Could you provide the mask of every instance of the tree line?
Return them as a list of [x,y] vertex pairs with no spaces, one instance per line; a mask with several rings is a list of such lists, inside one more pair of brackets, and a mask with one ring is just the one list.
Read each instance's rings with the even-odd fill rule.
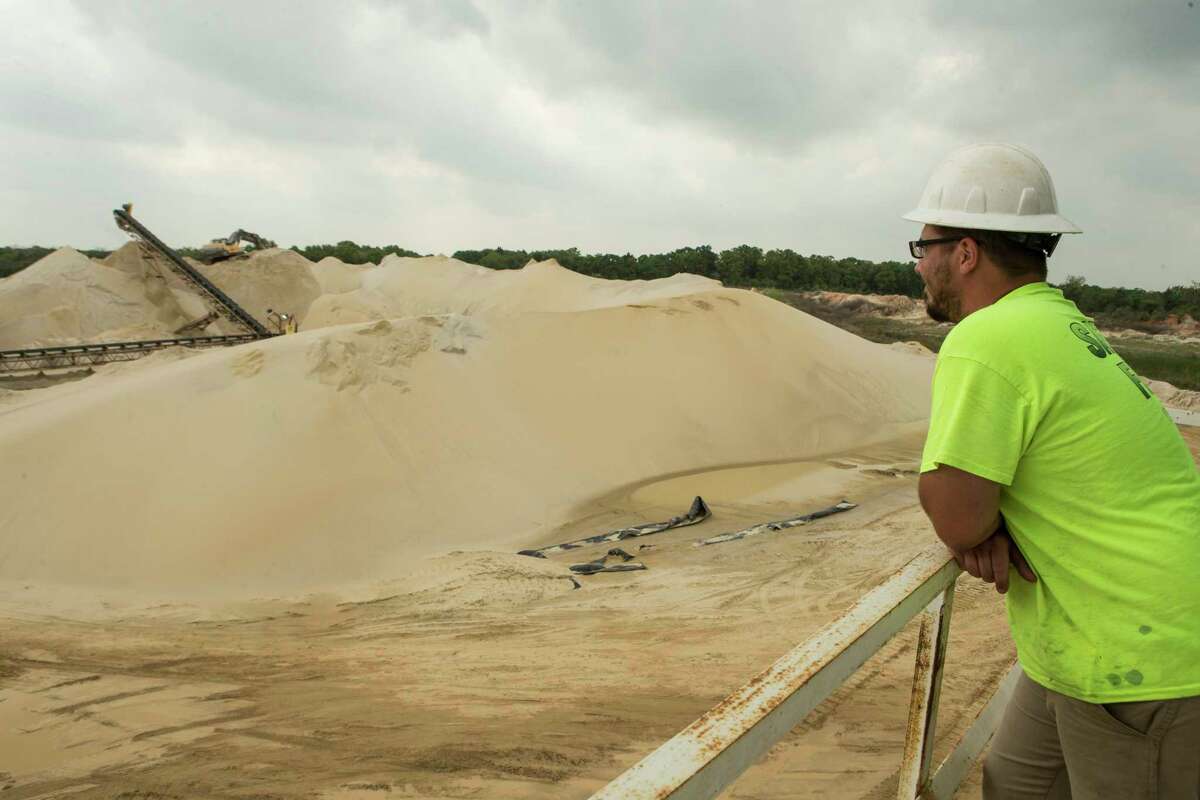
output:
[[1162,319],[1169,315],[1181,316],[1186,314],[1200,320],[1200,281],[1193,281],[1187,286],[1174,286],[1162,291],[1153,291],[1115,287],[1102,287],[1089,284],[1080,276],[1069,276],[1064,283],[1057,284],[1067,298],[1072,300],[1086,314],[1106,314],[1114,321],[1141,321]]
[[[924,287],[911,262],[889,261],[875,262],[862,259],[800,254],[790,249],[766,250],[746,244],[718,252],[707,245],[680,248],[661,254],[585,254],[577,248],[526,251],[499,247],[482,250],[459,250],[452,255],[458,260],[494,269],[519,269],[531,260],[554,259],[570,270],[593,277],[628,280],[664,278],[684,271],[716,279],[729,286],[768,288],[796,291],[819,290],[869,294],[897,294],[920,298]],[[1070,276],[1058,287],[1087,314],[1105,314],[1117,320],[1156,320],[1171,315],[1200,317],[1200,281],[1159,291],[1090,285],[1080,276]],[[378,263],[389,254],[416,257],[421,254],[397,245],[370,246],[344,240],[335,244],[322,244],[290,248],[314,262],[329,256],[351,264]],[[22,248],[0,247],[0,278],[12,274],[52,252],[52,248],[36,247]],[[92,258],[102,258],[110,251],[84,250]],[[192,249],[180,248],[181,255],[193,255]]]
[[921,295],[923,283],[913,270],[913,264],[895,261],[873,262],[855,258],[838,259],[825,255],[803,255],[789,249],[763,250],[755,246],[744,245],[718,252],[706,245],[676,249],[668,253],[639,255],[583,254],[578,249],[525,251],[500,248],[458,251],[453,255],[456,259],[496,269],[518,269],[530,260],[556,259],[563,267],[594,277],[631,280],[660,278],[683,272],[714,278],[729,286],[771,288],[790,290],[826,290],[857,293]]
[[[530,260],[556,259],[563,266],[580,273],[600,278],[647,279],[666,277],[679,272],[688,272],[718,279],[728,286],[770,288],[797,291],[819,290],[866,294],[897,294],[919,299],[923,293],[923,280],[914,272],[914,262],[882,261],[876,262],[855,258],[836,259],[826,255],[803,255],[789,249],[763,250],[748,244],[718,252],[707,246],[681,248],[664,254],[641,255],[581,254],[578,249],[532,251],[499,249],[456,251],[454,258],[496,269],[518,269]],[[1057,287],[1086,314],[1105,314],[1114,320],[1149,320],[1187,314],[1200,319],[1200,281],[1160,291],[1090,285],[1080,276],[1070,276]]]
[[348,240],[343,240],[334,245],[328,244],[320,244],[303,247],[293,246],[292,250],[299,253],[309,260],[315,262],[327,257],[333,257],[348,264],[380,263],[385,256],[394,254],[404,257],[420,257],[420,253],[394,245],[378,247],[358,244]]

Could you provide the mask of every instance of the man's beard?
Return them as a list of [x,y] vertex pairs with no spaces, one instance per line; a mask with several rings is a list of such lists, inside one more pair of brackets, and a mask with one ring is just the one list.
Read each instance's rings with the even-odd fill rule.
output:
[[939,286],[935,294],[932,286],[927,283],[925,289],[925,303],[928,316],[938,323],[951,322],[957,322],[961,317],[961,301],[959,297],[949,294],[945,289],[944,285]]

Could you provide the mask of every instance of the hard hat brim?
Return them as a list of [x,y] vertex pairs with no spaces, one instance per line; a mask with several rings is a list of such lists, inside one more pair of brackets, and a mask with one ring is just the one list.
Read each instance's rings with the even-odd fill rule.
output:
[[916,208],[901,217],[906,220],[944,227],[1024,233],[1066,234],[1071,233],[1083,233],[1080,228],[1059,214],[1025,215],[988,213],[988,214],[940,209]]

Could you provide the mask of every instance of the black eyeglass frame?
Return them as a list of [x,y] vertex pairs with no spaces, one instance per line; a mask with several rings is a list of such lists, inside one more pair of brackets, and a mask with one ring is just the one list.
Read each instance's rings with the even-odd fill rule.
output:
[[[925,256],[924,249],[931,245],[958,241],[970,237],[964,236],[953,236],[910,241],[908,243],[911,257],[919,260]],[[918,254],[918,250],[923,251]]]

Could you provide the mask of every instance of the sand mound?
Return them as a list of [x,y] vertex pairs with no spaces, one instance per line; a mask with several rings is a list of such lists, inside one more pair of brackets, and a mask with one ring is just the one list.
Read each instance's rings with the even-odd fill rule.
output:
[[866,295],[827,291],[803,292],[807,296],[829,306],[859,313],[869,313],[904,319],[926,319],[924,300],[911,298],[903,295]]
[[1110,339],[1121,340],[1128,340],[1151,341],[1166,344],[1200,344],[1200,337],[1193,333],[1189,334],[1186,329],[1177,329],[1182,332],[1155,333],[1127,328],[1118,329],[1101,327],[1101,331]]
[[1159,398],[1164,405],[1171,408],[1196,411],[1200,411],[1200,392],[1181,389],[1167,382],[1148,379],[1144,379],[1147,385]]
[[[170,267],[166,258],[131,240],[99,262],[107,266],[127,274],[133,279],[144,284],[160,285],[165,283],[187,322],[207,316],[211,309]],[[134,328],[125,329],[110,336],[110,340],[131,340],[171,337],[176,326],[172,325],[170,330],[138,331]],[[192,336],[239,332],[230,327],[226,330],[217,323],[204,329],[191,332]],[[203,266],[193,260],[188,260],[191,265],[198,268]]]
[[894,342],[888,345],[889,348],[896,351],[909,353],[920,356],[930,358],[936,358],[936,354],[919,341],[905,341],[903,342]]
[[143,279],[147,274],[160,272],[160,262],[164,260],[146,248],[141,247],[136,241],[129,241],[103,259],[98,260],[99,263],[138,279]]
[[[59,250],[0,283],[0,321],[0,345],[0,349],[80,342],[170,338],[177,327],[208,314],[211,308],[166,264],[166,260],[130,242],[98,262],[70,249]],[[205,265],[190,259],[189,263],[269,328],[266,309],[295,314],[302,325],[310,305],[323,291],[308,260],[292,250],[272,249],[252,252],[249,257]],[[188,335],[217,335],[243,332],[222,318],[202,330]]]
[[560,266],[556,261],[531,262],[519,270],[492,270],[442,256],[407,258],[390,255],[377,267],[361,273],[361,288],[314,301],[306,326],[310,328],[427,314],[476,314],[488,312],[515,313],[534,311],[568,312],[636,304],[720,288],[718,281],[686,273],[651,281],[607,280],[580,275]]
[[[96,383],[86,391],[47,393],[44,400],[0,412],[0,484],[12,488],[0,529],[6,543],[0,580],[139,590],[159,596],[278,596],[409,574],[414,559],[458,549],[515,550],[547,535],[589,499],[648,478],[733,464],[805,458],[885,439],[924,423],[932,361],[869,343],[770,299],[691,276],[631,285],[587,279],[547,264],[505,274],[478,274],[493,296],[471,284],[469,265],[423,258],[415,265],[388,264],[364,275],[364,292],[376,277],[413,290],[390,301],[412,303],[422,282],[441,307],[472,305],[472,315],[444,314],[328,328],[216,351]],[[529,287],[540,282],[552,298],[571,293],[570,310],[512,312],[521,306],[554,305]]]
[[116,341],[130,329],[140,332],[137,338],[163,338],[189,318],[163,277],[128,254],[120,267],[93,260],[71,248],[61,248],[20,272],[0,281],[0,349],[14,349],[89,341]]
[[[295,315],[303,326],[312,303],[323,291],[313,274],[311,262],[295,251],[273,248],[266,250],[252,252],[248,258],[231,259],[210,265],[197,265],[204,275],[243,308],[265,325],[271,327],[266,313],[268,309]],[[222,321],[221,326],[229,325]]]
[[322,294],[337,294],[354,291],[362,287],[363,273],[375,268],[374,264],[357,265],[353,264],[347,264],[334,257],[325,257],[311,267],[312,272],[318,283]]
[[[178,327],[209,314],[210,308],[167,264],[165,260],[131,241],[102,260],[92,260],[68,247],[54,252],[23,271],[0,282],[0,350],[84,342],[140,340],[171,338]],[[310,306],[323,290],[313,274],[311,262],[293,251],[274,249],[252,253],[250,257],[207,265],[189,262],[269,328],[266,309],[295,314],[302,324]],[[215,335],[243,332],[222,318],[189,335]]]

